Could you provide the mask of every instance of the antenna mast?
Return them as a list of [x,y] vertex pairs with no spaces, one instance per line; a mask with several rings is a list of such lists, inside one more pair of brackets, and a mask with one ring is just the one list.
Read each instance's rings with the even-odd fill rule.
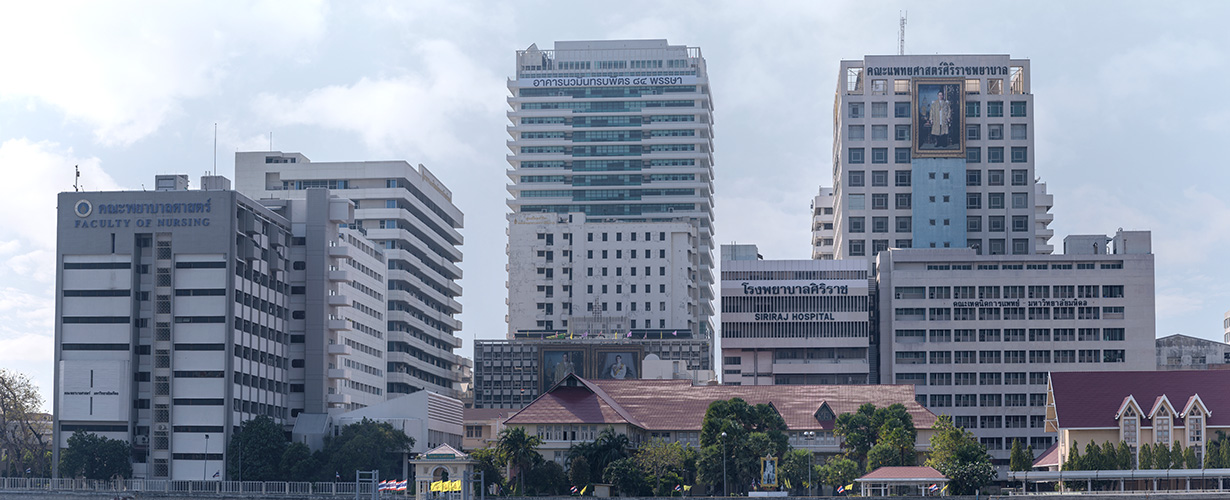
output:
[[908,11],[899,11],[899,25],[898,48],[898,55],[905,55],[905,32],[907,21]]
[[215,121],[214,128],[214,133],[213,156],[213,175],[217,176],[216,175],[216,170],[217,148],[217,124]]
[[77,192],[79,191],[79,184],[80,172],[79,165],[75,165],[75,172],[74,191]]

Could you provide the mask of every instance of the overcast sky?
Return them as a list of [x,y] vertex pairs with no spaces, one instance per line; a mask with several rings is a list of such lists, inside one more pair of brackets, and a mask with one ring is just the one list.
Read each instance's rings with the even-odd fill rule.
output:
[[1230,2],[639,2],[293,2],[0,2],[0,169],[8,187],[0,202],[0,366],[29,373],[48,396],[52,385],[55,193],[73,189],[73,165],[80,165],[86,190],[141,189],[158,173],[188,173],[194,185],[213,164],[213,126],[218,123],[217,171],[233,179],[234,151],[267,150],[271,131],[275,150],[302,152],[314,161],[397,159],[426,164],[451,190],[465,217],[462,354],[472,356],[472,339],[505,335],[506,79],[513,74],[514,51],[534,43],[549,49],[555,40],[653,38],[699,47],[707,60],[715,108],[716,235],[720,242],[757,243],[766,258],[809,258],[809,204],[819,185],[831,185],[832,112],[839,60],[896,53],[899,10],[910,8],[906,53],[1006,54],[1031,60],[1035,113],[1036,171],[1055,198],[1052,244],[1061,250],[1063,235],[1114,232],[1116,228],[1152,230],[1157,280],[1157,333],[1222,339],[1222,313],[1230,309],[1230,201],[1230,174],[1215,153],[1230,142],[1230,102],[1221,86],[1230,85],[1225,19],[1230,18]]

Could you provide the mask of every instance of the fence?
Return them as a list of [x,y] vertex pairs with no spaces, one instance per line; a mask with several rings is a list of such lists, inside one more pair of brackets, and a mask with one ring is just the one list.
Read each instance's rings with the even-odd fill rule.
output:
[[370,494],[373,485],[369,483],[341,482],[282,482],[173,480],[95,480],[28,478],[0,478],[0,491],[66,491],[129,492],[160,492],[180,494],[249,494],[265,496],[312,496],[329,497],[333,496],[354,498],[356,494]]

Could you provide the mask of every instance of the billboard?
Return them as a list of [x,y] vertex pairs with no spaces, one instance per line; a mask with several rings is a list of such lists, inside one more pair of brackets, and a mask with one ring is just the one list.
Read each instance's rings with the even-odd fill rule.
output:
[[912,80],[912,108],[913,112],[912,125],[913,130],[912,153],[914,157],[943,157],[961,158],[965,157],[964,108],[964,98],[962,92],[964,80],[957,78],[926,78]]
[[539,380],[541,384],[540,393],[544,393],[560,380],[572,372],[585,377],[585,350],[577,348],[545,348],[540,351],[540,360],[539,365],[541,369]]
[[595,379],[613,379],[617,380],[630,379],[636,379],[640,377],[640,365],[641,355],[640,350],[630,346],[623,346],[616,348],[598,349],[594,351],[594,358],[593,373],[591,377]]

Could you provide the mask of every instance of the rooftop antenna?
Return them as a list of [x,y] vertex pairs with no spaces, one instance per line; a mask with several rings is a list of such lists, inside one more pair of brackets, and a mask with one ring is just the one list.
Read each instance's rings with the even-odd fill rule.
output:
[[79,191],[79,184],[80,174],[79,165],[75,165],[75,172],[74,191],[77,192]]
[[905,55],[905,32],[907,21],[908,11],[899,11],[899,25],[898,48],[898,55]]
[[213,156],[213,173],[216,177],[216,170],[217,148],[217,124],[215,121],[214,128],[214,133]]
[[269,151],[273,151],[273,134],[271,130],[269,133]]

